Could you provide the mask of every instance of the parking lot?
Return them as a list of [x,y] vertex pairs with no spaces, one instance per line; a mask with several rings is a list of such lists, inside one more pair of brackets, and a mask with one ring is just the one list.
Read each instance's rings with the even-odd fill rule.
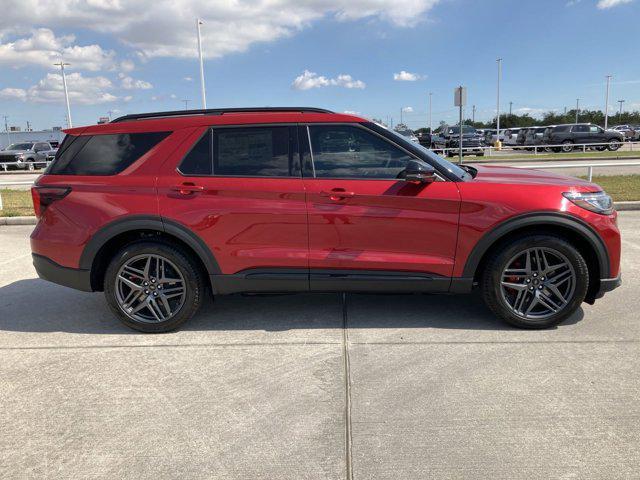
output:
[[392,295],[299,295],[222,297],[210,302],[181,332],[159,335],[141,335],[121,326],[108,310],[103,295],[82,293],[36,279],[31,263],[28,237],[32,227],[0,227],[0,456],[0,478],[170,478],[347,479],[504,478],[640,478],[640,316],[638,312],[640,289],[640,212],[621,212],[620,221],[623,237],[623,286],[592,306],[585,304],[567,323],[546,332],[511,329],[492,317],[478,296]]

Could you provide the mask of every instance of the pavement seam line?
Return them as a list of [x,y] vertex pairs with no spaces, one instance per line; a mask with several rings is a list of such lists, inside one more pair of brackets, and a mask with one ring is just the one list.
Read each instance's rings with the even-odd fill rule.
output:
[[220,343],[190,344],[176,344],[130,345],[87,345],[65,346],[37,346],[15,347],[0,347],[0,351],[11,350],[80,350],[85,349],[89,350],[94,349],[120,349],[165,348],[215,348],[238,347],[270,347],[293,346],[311,346],[334,345],[339,345],[341,342],[310,342],[283,342],[255,343],[232,343],[228,344]]
[[346,476],[347,480],[353,480],[352,457],[352,432],[351,409],[351,387],[350,362],[348,344],[349,340],[348,333],[348,323],[347,300],[346,293],[342,293],[343,332],[342,339],[343,348],[344,370],[345,404],[345,458]]

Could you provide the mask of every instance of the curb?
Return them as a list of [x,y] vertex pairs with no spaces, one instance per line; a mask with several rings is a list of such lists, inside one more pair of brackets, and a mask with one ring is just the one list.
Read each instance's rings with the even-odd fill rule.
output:
[[5,225],[37,225],[37,220],[35,216],[16,216],[14,217],[0,217],[0,226]]
[[[0,226],[21,225],[37,225],[37,220],[35,216],[17,216],[15,217],[0,217]],[[640,210],[640,201],[619,201],[614,203],[616,211],[636,211]]]
[[620,202],[614,202],[615,209],[618,211],[633,211],[640,210],[640,201],[622,201]]

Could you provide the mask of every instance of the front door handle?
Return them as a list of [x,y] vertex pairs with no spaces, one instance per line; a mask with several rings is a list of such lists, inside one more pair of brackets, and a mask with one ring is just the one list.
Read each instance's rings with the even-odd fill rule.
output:
[[351,198],[355,197],[355,192],[347,191],[343,189],[333,189],[330,191],[321,191],[319,196],[325,197],[329,197],[330,200],[334,201],[338,201],[344,199]]
[[192,183],[183,183],[185,184],[178,185],[171,187],[171,190],[185,196],[192,195],[192,194],[204,191],[204,187],[202,186],[196,185]]

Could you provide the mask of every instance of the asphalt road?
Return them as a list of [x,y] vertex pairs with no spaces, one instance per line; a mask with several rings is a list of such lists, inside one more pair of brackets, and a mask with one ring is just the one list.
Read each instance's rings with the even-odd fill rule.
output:
[[510,329],[491,316],[476,296],[393,296],[347,295],[308,295],[256,297],[233,296],[215,299],[179,333],[145,336],[122,327],[109,313],[102,295],[78,292],[35,279],[27,241],[31,227],[0,227],[0,478],[147,478],[346,479],[349,467],[355,479],[489,478],[494,479],[587,479],[640,478],[640,318],[638,314],[640,270],[640,212],[624,212],[619,216],[624,238],[624,285],[592,306],[586,305],[564,324],[547,332]]

